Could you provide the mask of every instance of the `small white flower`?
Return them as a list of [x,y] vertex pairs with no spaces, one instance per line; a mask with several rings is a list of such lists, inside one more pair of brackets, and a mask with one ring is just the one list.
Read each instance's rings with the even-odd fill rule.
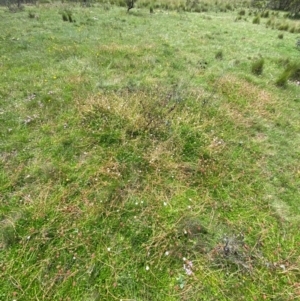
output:
[[109,248],[108,246],[107,251],[110,252],[111,250],[110,246]]
[[148,265],[146,267],[146,271],[148,271],[150,269]]
[[187,260],[184,256],[183,259],[183,261],[186,261]]
[[279,267],[284,270],[286,269],[285,266],[286,265],[281,264]]
[[165,256],[168,256],[169,255],[169,251],[166,251],[165,254]]
[[167,206],[167,203],[165,202],[162,204],[165,206]]
[[184,263],[184,266],[183,267],[187,275],[189,275],[189,276],[193,274],[193,270],[192,272],[191,268],[187,267]]
[[191,261],[187,261],[187,267],[188,265],[191,269],[193,267],[193,263]]

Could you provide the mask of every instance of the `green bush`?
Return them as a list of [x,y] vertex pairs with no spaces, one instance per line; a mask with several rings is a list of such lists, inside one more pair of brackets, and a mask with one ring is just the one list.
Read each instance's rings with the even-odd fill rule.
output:
[[259,59],[253,62],[251,68],[251,72],[256,75],[261,75],[263,71],[264,63],[264,59],[262,58]]

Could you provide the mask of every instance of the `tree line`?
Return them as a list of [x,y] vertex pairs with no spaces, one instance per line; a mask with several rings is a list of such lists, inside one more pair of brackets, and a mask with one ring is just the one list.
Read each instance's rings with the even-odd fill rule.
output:
[[269,9],[277,10],[288,11],[290,12],[292,16],[299,16],[300,10],[300,0],[252,0],[251,4],[255,7],[262,10]]

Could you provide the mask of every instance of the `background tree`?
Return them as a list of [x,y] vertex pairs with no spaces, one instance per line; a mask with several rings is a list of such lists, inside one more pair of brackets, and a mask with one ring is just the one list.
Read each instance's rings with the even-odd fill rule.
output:
[[251,3],[252,6],[260,10],[264,10],[268,8],[278,10],[288,11],[290,12],[292,16],[296,16],[299,14],[300,10],[300,0],[252,0]]
[[264,11],[268,6],[270,1],[268,0],[252,0],[251,3],[252,6],[259,10],[260,10]]

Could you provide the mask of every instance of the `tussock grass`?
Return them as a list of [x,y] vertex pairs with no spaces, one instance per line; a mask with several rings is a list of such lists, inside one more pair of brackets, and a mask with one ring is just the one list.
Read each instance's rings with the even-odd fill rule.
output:
[[[298,88],[294,81],[283,91],[272,84],[274,77],[298,57],[293,33],[285,33],[284,43],[262,25],[243,22],[234,23],[236,2],[230,2],[229,12],[221,14],[212,10],[201,14],[161,11],[153,4],[156,13],[150,15],[147,8],[126,14],[126,9],[112,6],[108,10],[102,5],[85,8],[68,4],[40,6],[34,9],[40,17],[38,22],[29,18],[27,10],[10,15],[2,8],[1,55],[2,80],[0,84],[0,271],[0,299],[7,300],[180,300],[240,300],[241,293],[248,300],[297,298],[298,294],[299,238],[299,169],[297,165],[299,147]],[[266,59],[264,76],[258,77],[249,73],[251,62],[259,53]],[[69,10],[76,16],[76,22],[63,22],[59,13]],[[219,48],[226,54],[218,61],[215,56]]]
[[290,80],[296,82],[298,85],[298,83],[300,80],[300,67],[298,63],[290,63],[290,62],[285,65],[285,69],[282,74],[278,77],[276,81],[276,85],[282,87],[286,87],[288,80]]
[[260,24],[260,17],[258,14],[257,17],[256,15],[252,21],[253,24]]
[[252,64],[251,68],[251,72],[256,75],[261,75],[263,72],[264,63],[264,59],[262,58],[255,60]]

